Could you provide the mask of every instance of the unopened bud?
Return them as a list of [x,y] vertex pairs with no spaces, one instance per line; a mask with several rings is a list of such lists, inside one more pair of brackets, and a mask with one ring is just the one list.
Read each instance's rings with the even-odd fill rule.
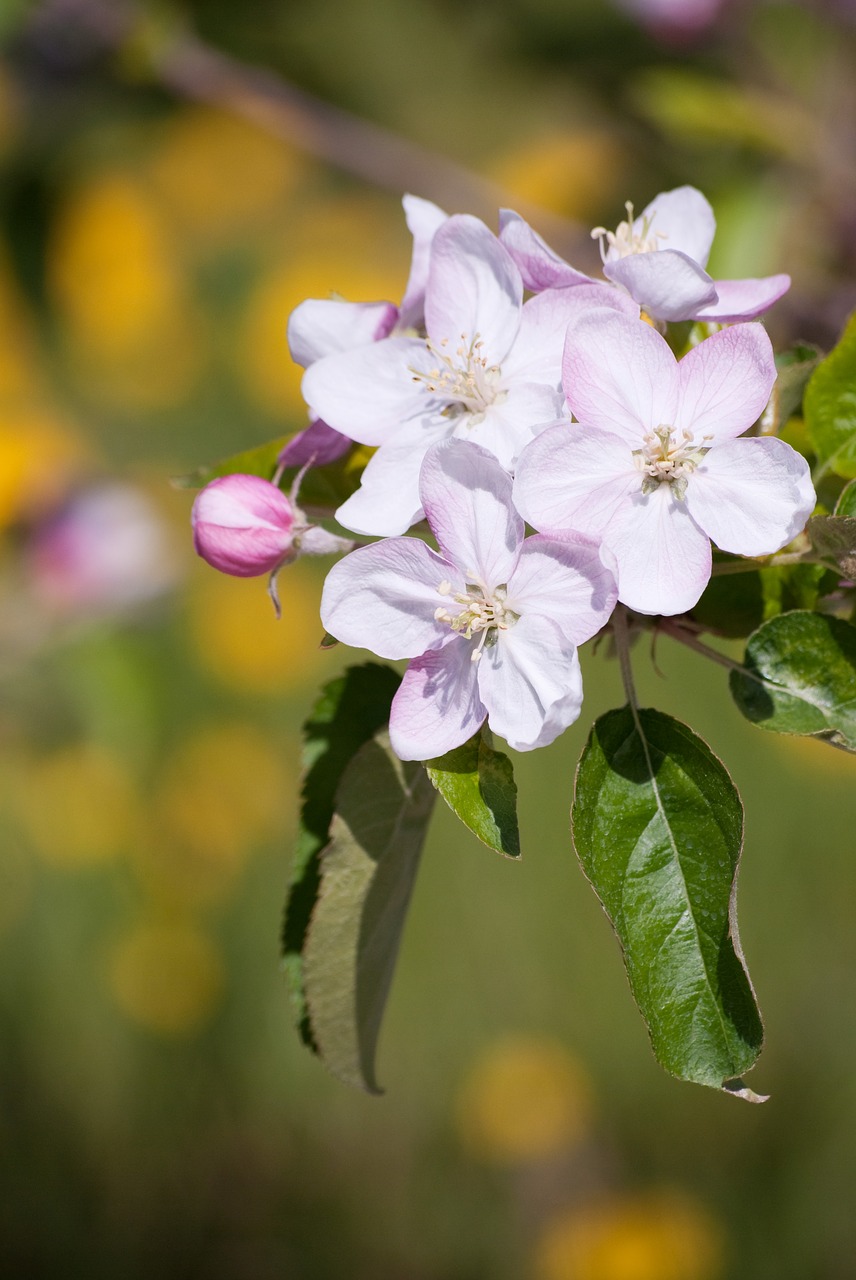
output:
[[233,474],[213,480],[196,498],[191,514],[196,552],[208,563],[222,572],[238,577],[252,577],[272,572],[291,556],[296,526],[300,519],[291,500],[272,483],[255,475]]

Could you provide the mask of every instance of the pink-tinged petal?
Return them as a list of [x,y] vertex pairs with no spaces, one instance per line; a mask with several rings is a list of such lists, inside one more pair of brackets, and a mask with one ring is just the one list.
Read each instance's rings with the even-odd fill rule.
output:
[[765,313],[791,286],[791,277],[785,273],[762,278],[749,278],[741,280],[715,281],[717,300],[701,309],[688,319],[724,323],[733,323],[755,319]]
[[507,251],[481,220],[468,215],[454,215],[434,235],[425,305],[426,330],[434,344],[446,342],[453,353],[464,334],[468,343],[478,334],[484,345],[482,353],[490,364],[501,364],[511,347],[519,327],[523,288],[519,272]]
[[641,233],[645,219],[648,219],[649,236],[663,233],[663,239],[658,238],[658,244],[661,250],[677,250],[686,255],[702,267],[706,267],[716,228],[716,223],[711,205],[700,191],[688,184],[667,192],[661,193],[645,208],[634,224],[634,231]]
[[448,604],[448,595],[437,591],[439,584],[450,581],[454,589],[460,591],[463,585],[453,567],[417,538],[392,538],[357,549],[333,566],[326,578],[321,599],[321,619],[327,631],[341,641],[354,647],[369,649],[380,657],[392,659],[411,658],[448,642],[450,637],[455,638],[448,625],[435,620],[435,610]]
[[601,283],[586,283],[573,288],[548,290],[524,303],[518,336],[502,368],[504,382],[520,379],[560,386],[564,345],[569,326],[593,309],[606,307],[634,319],[639,319],[639,307],[626,293]]
[[378,536],[390,536],[403,533],[423,517],[419,488],[419,475],[425,453],[432,444],[448,436],[450,429],[448,421],[441,419],[426,420],[404,425],[392,444],[383,445],[369,461],[362,475],[360,487],[335,513],[340,525],[357,533]]
[[664,321],[678,321],[687,319],[709,303],[715,302],[717,295],[715,283],[704,269],[685,253],[665,249],[644,253],[632,254],[618,260],[605,262],[603,270],[607,278],[626,289],[636,302],[653,318]]
[[279,453],[278,462],[286,468],[301,467],[307,464],[319,466],[326,465],[343,456],[352,446],[352,440],[329,426],[322,420],[316,419],[304,430],[292,438]]
[[308,299],[296,307],[289,318],[287,331],[289,347],[293,360],[304,368],[323,357],[372,343],[386,337],[392,330],[398,318],[398,310],[391,302],[356,303],[335,299]]
[[594,283],[590,277],[572,267],[555,253],[521,216],[509,209],[501,209],[499,217],[500,234],[499,239],[508,251],[519,269],[526,289],[536,294],[547,289],[563,288]]
[[452,439],[434,446],[426,455],[422,465],[420,484],[422,504],[443,556],[456,565],[467,581],[484,584],[489,590],[508,581],[513,571],[524,536],[524,523],[512,506],[512,479],[488,451],[468,441]]
[[619,599],[630,608],[640,613],[672,615],[685,612],[697,602],[711,575],[711,551],[709,538],[692,519],[685,502],[677,502],[672,495],[671,486],[663,483],[650,495],[643,496],[640,489],[608,529],[604,541],[615,556],[618,568]]
[[392,703],[390,718],[390,739],[393,749],[402,760],[426,760],[442,755],[467,741],[480,727],[487,714],[479,696],[476,666],[470,659],[472,646],[454,635],[452,641],[440,649],[427,652],[410,663]]
[[568,332],[563,361],[563,385],[567,401],[574,415],[583,426],[612,433],[629,442],[632,448],[640,448],[645,435],[661,424],[673,423],[677,403],[678,385],[677,363],[665,340],[647,323],[604,309],[599,309],[580,319]]
[[270,482],[254,475],[232,474],[213,481],[201,491],[194,502],[191,515],[195,549],[200,556],[220,571],[234,576],[251,577],[269,572],[279,565],[291,548],[293,539],[294,510],[288,498]]
[[616,436],[570,424],[561,424],[544,430],[521,454],[515,476],[513,494],[516,507],[526,521],[543,533],[573,529],[588,537],[598,538],[634,493],[641,490],[641,476],[635,465],[630,446]]
[[495,644],[484,649],[478,667],[478,681],[481,698],[487,709],[490,728],[517,750],[530,750],[551,742],[578,717],[582,701],[582,684],[576,647],[551,619],[535,613],[521,616],[516,623],[500,634]]
[[708,443],[732,439],[748,429],[758,418],[767,404],[776,376],[775,360],[769,337],[761,325],[748,323],[721,330],[694,348],[679,362],[678,373],[680,390],[678,408],[671,422],[680,430],[690,430],[699,445],[706,436]]
[[[618,598],[613,556],[595,541],[573,532],[560,537],[537,534],[525,540],[517,566],[508,583],[508,608],[522,615],[536,613],[552,619],[575,645],[580,645],[597,633],[610,617]],[[607,567],[606,558],[614,568]]]
[[317,360],[305,372],[302,383],[302,395],[316,416],[353,440],[372,446],[383,444],[392,437],[404,421],[413,417],[428,405],[429,397],[422,382],[414,381],[413,369],[425,367],[426,351],[424,342],[418,339],[393,337]]
[[421,329],[424,324],[424,303],[428,277],[431,245],[436,232],[449,216],[436,205],[425,199],[407,193],[402,199],[407,225],[413,237],[413,244],[410,273],[401,306],[398,324],[400,329],[412,328]]
[[495,456],[506,471],[513,469],[521,452],[531,440],[548,426],[567,415],[562,393],[548,386],[529,382],[510,386],[505,398],[488,407],[480,421],[473,422],[471,415],[463,416],[457,420],[455,435],[484,447]]
[[689,481],[686,493],[686,504],[692,517],[720,549],[739,555],[758,556],[773,553],[791,541],[803,530],[816,502],[808,465],[804,458],[779,438],[753,438],[728,441],[712,449]]

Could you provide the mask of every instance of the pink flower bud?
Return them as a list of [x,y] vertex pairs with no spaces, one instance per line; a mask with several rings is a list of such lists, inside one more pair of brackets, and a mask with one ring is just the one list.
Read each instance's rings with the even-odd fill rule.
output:
[[213,480],[196,498],[191,514],[196,552],[208,563],[222,572],[238,577],[250,577],[274,572],[292,553],[297,515],[292,501],[272,483],[253,475],[233,474]]

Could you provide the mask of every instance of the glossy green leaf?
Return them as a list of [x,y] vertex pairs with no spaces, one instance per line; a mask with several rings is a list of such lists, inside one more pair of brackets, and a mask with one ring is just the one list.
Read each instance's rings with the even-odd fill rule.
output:
[[303,953],[310,921],[321,888],[320,853],[327,843],[335,810],[335,794],[347,765],[360,748],[388,722],[391,703],[401,679],[390,667],[372,663],[350,668],[326,685],[303,728],[303,771],[302,800],[282,937],[283,963],[301,1037],[309,1047],[315,1048],[305,996],[303,977]]
[[848,579],[856,576],[856,517],[837,516],[817,516],[809,520],[806,531],[817,554],[826,560],[833,562]]
[[304,986],[314,1041],[325,1064],[340,1080],[376,1093],[375,1053],[382,1017],[427,828],[436,795],[420,762],[401,762],[390,749],[387,732],[381,731],[363,745],[346,767],[337,791],[329,841],[321,856],[321,883],[304,950]]
[[856,314],[850,320],[839,343],[813,373],[804,394],[804,415],[809,438],[822,471],[829,471],[846,478],[856,478]]
[[740,947],[736,924],[735,885],[743,838],[742,801],[723,765],[689,727],[656,710],[633,711],[627,707],[602,715],[594,725],[577,771],[572,817],[574,841],[579,859],[617,934],[634,997],[648,1028],[654,1052],[661,1065],[679,1078],[735,1092],[751,1100],[760,1100],[737,1079],[754,1064],[763,1044],[762,1024]]
[[489,731],[483,728],[466,743],[441,757],[425,762],[425,767],[433,785],[468,829],[489,847],[511,858],[520,857],[520,846],[516,804],[517,792],[511,761],[506,755],[494,749],[489,739]]
[[834,515],[844,517],[856,517],[856,479],[846,485],[839,496],[835,506]]
[[849,751],[856,751],[856,629],[840,619],[811,612],[796,611],[768,620],[748,639],[743,671],[733,671],[730,676],[731,693],[744,716],[764,728],[779,733],[814,736]]

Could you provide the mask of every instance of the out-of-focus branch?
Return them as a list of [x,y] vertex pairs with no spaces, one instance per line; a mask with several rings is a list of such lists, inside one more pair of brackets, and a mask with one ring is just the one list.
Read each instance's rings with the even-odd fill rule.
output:
[[89,33],[99,46],[117,51],[130,44],[143,49],[154,80],[178,95],[234,112],[311,155],[361,179],[399,193],[409,191],[431,199],[449,211],[471,211],[493,223],[498,208],[511,202],[561,253],[577,262],[594,264],[590,239],[580,226],[536,205],[514,199],[501,185],[383,127],[354,116],[299,89],[268,69],[249,66],[207,45],[184,27],[157,27],[129,0],[45,0],[32,19],[43,42],[52,28],[67,38],[70,23]]

